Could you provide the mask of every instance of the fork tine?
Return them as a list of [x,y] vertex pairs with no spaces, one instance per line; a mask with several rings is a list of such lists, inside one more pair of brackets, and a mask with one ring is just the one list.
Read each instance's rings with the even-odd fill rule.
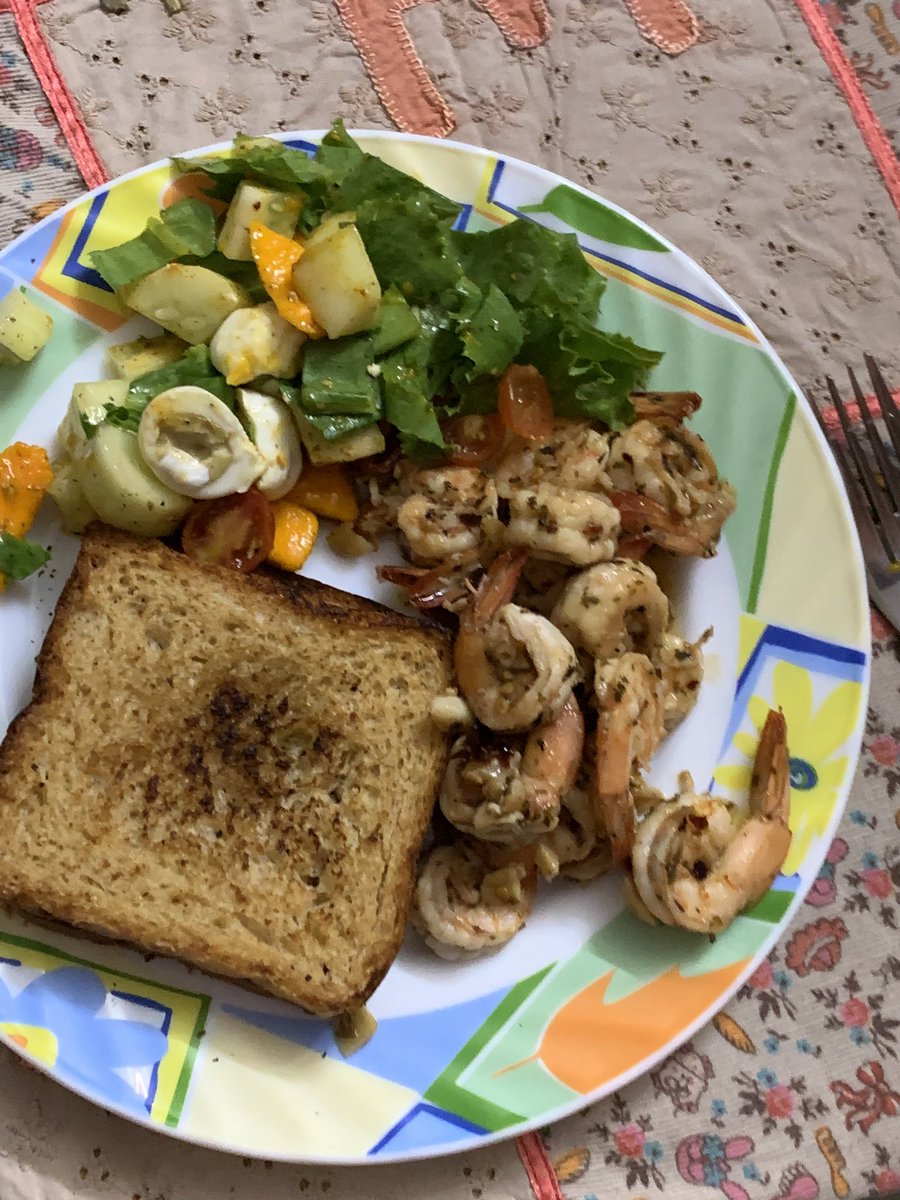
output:
[[826,375],[826,384],[846,438],[846,444],[856,466],[859,479],[879,519],[878,532],[891,564],[900,563],[900,539],[897,535],[895,516],[886,502],[884,490],[877,483],[867,460],[851,428],[849,420],[839,392],[833,380]]
[[872,512],[866,496],[857,479],[851,459],[844,445],[833,438],[824,421],[818,405],[811,402],[810,406],[829,447],[837,462],[846,487],[848,496],[867,562],[873,560],[877,562],[883,552],[891,559],[890,550],[881,537],[872,516]]
[[845,446],[833,438],[824,421],[817,405],[811,402],[812,410],[838,465],[845,484],[868,570],[869,564],[884,563],[887,569],[892,557],[890,548],[881,536],[880,531],[873,518],[871,507],[866,496],[857,479],[853,464]]
[[870,354],[864,353],[863,357],[884,419],[886,428],[895,452],[900,460],[900,415],[892,395],[876,362]]
[[843,446],[832,443],[832,449],[841,469],[862,546],[867,567],[871,570],[870,564],[880,561],[882,554],[887,554],[888,570],[890,570],[891,554],[890,549],[873,519],[871,509],[861,488],[855,477],[849,456]]
[[866,431],[873,454],[883,478],[884,484],[895,512],[900,508],[900,472],[888,456],[881,435],[876,426],[861,388],[852,369],[848,366],[847,371],[853,391]]

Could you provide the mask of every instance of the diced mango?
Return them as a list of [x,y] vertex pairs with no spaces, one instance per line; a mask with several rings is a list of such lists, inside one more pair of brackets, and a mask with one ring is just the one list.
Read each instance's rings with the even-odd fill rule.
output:
[[318,522],[314,513],[288,499],[281,499],[272,503],[275,525],[273,546],[268,558],[269,562],[287,571],[296,572],[304,565],[316,542],[318,530]]
[[337,463],[317,466],[306,464],[298,481],[287,495],[287,499],[321,516],[343,522],[353,522],[359,514],[358,504],[351,484],[344,470]]
[[249,224],[250,249],[264,288],[285,320],[311,337],[322,337],[325,331],[315,319],[309,307],[297,294],[291,271],[304,253],[303,248],[298,242],[271,229],[262,223],[256,221]]
[[[41,447],[16,441],[0,454],[0,531],[21,537],[30,529],[47,489],[53,480],[53,473],[46,451]],[[0,573],[0,592],[5,588],[5,577]]]

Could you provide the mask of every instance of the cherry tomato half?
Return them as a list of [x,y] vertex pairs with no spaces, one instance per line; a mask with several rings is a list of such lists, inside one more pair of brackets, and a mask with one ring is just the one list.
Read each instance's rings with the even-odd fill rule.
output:
[[275,525],[272,507],[266,497],[254,486],[246,492],[211,500],[199,501],[193,507],[182,529],[182,546],[186,555],[198,561],[229,567],[244,573],[250,573],[268,557],[273,545]]
[[472,415],[452,417],[442,424],[442,431],[446,441],[454,446],[448,460],[453,466],[481,466],[492,461],[499,455],[505,436],[505,428],[497,413],[485,416]]
[[534,366],[513,363],[507,368],[500,380],[498,390],[498,412],[503,423],[507,429],[529,441],[546,442],[552,436],[554,415],[551,396],[542,375]]

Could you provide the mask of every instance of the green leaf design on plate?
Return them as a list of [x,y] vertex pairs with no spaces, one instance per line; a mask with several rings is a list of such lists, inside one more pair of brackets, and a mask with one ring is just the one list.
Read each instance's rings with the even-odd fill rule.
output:
[[519,210],[525,213],[550,213],[577,230],[599,240],[631,248],[668,253],[668,247],[651,234],[637,225],[627,217],[609,208],[597,199],[586,195],[567,185],[557,185],[548,192],[539,204],[522,206]]

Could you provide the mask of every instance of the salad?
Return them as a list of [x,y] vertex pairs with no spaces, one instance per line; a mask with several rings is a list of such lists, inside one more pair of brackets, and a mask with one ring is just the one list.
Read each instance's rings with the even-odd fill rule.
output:
[[[229,528],[233,564],[246,569],[271,556],[274,537],[291,546],[275,560],[295,570],[315,538],[314,521],[278,504],[300,478],[303,450],[311,466],[331,468],[308,479],[314,500],[327,493],[326,516],[352,516],[353,504],[334,465],[369,458],[398,443],[404,455],[420,462],[446,454],[461,426],[451,418],[497,411],[499,381],[512,363],[527,363],[546,380],[557,414],[621,427],[632,415],[628,396],[661,355],[594,326],[605,281],[585,261],[574,239],[525,220],[482,234],[454,230],[460,206],[359,148],[337,121],[313,157],[272,140],[237,137],[229,155],[174,161],[179,171],[204,174],[207,199],[180,199],[151,220],[138,238],[92,255],[91,262],[127,307],[160,325],[166,333],[109,349],[110,378],[76,386],[62,430],[51,491],[68,529],[76,532],[94,517],[144,536],[166,536],[187,521],[186,548],[198,552],[204,530]],[[527,384],[513,391],[512,405],[528,410]],[[241,496],[231,504],[197,510],[197,504]],[[227,546],[204,552],[228,561]]]

